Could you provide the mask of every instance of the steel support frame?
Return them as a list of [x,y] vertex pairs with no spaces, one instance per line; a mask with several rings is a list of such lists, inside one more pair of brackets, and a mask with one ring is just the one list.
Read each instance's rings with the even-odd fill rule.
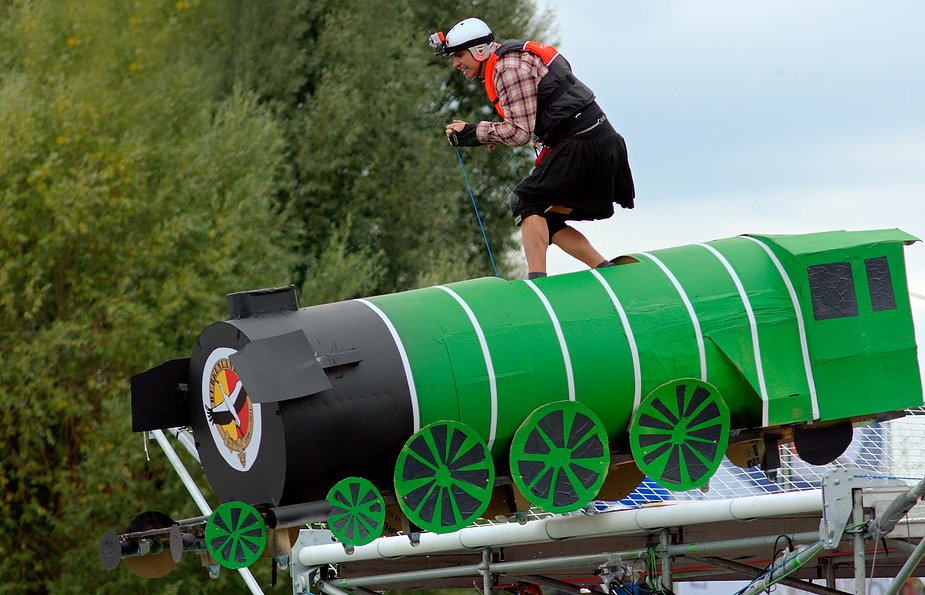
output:
[[[479,548],[482,553],[482,562],[478,564],[337,579],[341,589],[358,590],[368,586],[468,576],[482,577],[484,595],[491,595],[495,576],[504,575],[513,580],[532,582],[573,594],[578,590],[573,585],[534,573],[546,570],[557,570],[598,565],[603,567],[617,560],[635,560],[648,555],[648,550],[640,549],[507,562],[491,562],[492,547]],[[656,551],[661,567],[660,584],[667,590],[672,589],[675,578],[672,568],[672,559],[682,557],[696,560],[755,579],[763,574],[759,569],[718,557],[704,555],[741,548],[774,545],[780,534],[688,544],[672,545],[672,527],[664,527],[659,532],[659,544]],[[858,595],[864,595],[866,575],[865,539],[873,536],[865,531],[866,524],[860,489],[852,489],[846,495],[850,507],[845,507],[854,525],[842,536],[853,540],[856,589]],[[792,570],[783,569],[762,579],[769,584],[776,582],[818,595],[844,595],[834,588],[834,563],[826,557],[821,564],[825,571],[826,587],[786,576]],[[827,525],[825,518],[820,533],[806,532],[791,535],[791,541],[814,544],[803,548],[797,567],[821,552],[823,538],[832,535],[824,530]],[[925,538],[914,550],[894,585],[899,585],[904,577],[909,575],[925,554]],[[908,553],[914,548],[911,544],[888,540]],[[843,527],[847,525],[847,519],[830,519],[828,525],[834,520]],[[690,575],[682,572],[676,578],[690,579]],[[707,571],[702,573],[705,577],[715,571]],[[794,564],[795,556],[787,563]]]
[[[152,434],[166,456],[199,509],[204,516],[212,515],[212,510],[173,447],[161,430],[153,430]],[[263,591],[253,576],[248,567],[236,569],[253,595],[263,595]],[[174,434],[179,439],[179,434]],[[210,575],[215,571],[210,570]]]
[[[594,565],[606,565],[615,560],[632,560],[644,557],[648,551],[644,549],[638,549],[572,556],[566,556],[535,560],[486,563],[485,556],[491,557],[487,548],[482,553],[483,563],[432,569],[356,577],[339,578],[337,582],[341,589],[354,589],[360,587],[437,579],[469,576],[476,577],[491,574],[505,575],[513,579],[528,579],[524,574],[547,581],[550,587],[563,589],[556,585],[568,584],[546,577],[537,577],[528,573],[546,569],[566,569]],[[689,557],[692,552],[703,553],[717,552],[740,548],[763,546],[773,546],[779,535],[770,535],[699,543],[668,545],[664,552],[659,552],[662,558]],[[794,541],[805,542],[819,539],[816,532],[803,532],[790,535]]]
[[[718,557],[701,557],[685,556],[689,559],[696,560],[728,570],[738,573],[749,579],[756,579],[764,573],[758,569],[748,565]],[[807,581],[786,577],[776,581],[780,584],[818,595],[852,595],[838,590],[828,584],[824,587]],[[834,574],[833,581],[832,585],[834,585]]]
[[[299,563],[298,552],[294,547],[292,561],[293,593],[302,593],[311,582],[321,591],[330,595],[347,595],[350,591],[368,594],[364,586],[467,576],[482,576],[483,595],[492,595],[495,577],[503,574],[515,580],[526,580],[568,593],[575,593],[574,585],[532,573],[536,571],[573,568],[595,565],[605,566],[623,559],[636,560],[650,553],[644,549],[508,562],[491,562],[493,546],[486,545],[480,548],[482,559],[480,564],[360,577],[318,580],[319,565],[305,566]],[[925,490],[925,479],[907,493],[897,498],[882,519],[874,519],[869,524],[865,521],[860,488],[842,485],[863,476],[850,475],[854,470],[843,469],[826,478],[837,486],[843,512],[849,505],[853,526],[847,532],[853,539],[856,595],[865,595],[865,538],[885,537],[880,524],[891,529],[896,520],[905,514]],[[755,537],[687,544],[672,545],[672,526],[663,526],[659,531],[659,544],[656,552],[661,565],[660,585],[670,593],[673,586],[672,558],[683,557],[698,560],[754,578],[757,569],[718,557],[703,557],[702,554],[744,547],[753,547],[774,544],[780,534]],[[795,567],[802,565],[821,550],[823,542],[835,538],[847,524],[844,518],[826,519],[825,511],[831,513],[838,508],[825,503],[820,533],[799,533],[789,536],[796,542],[818,541],[800,552],[801,559]],[[163,432],[151,432],[204,515],[210,514],[211,510]],[[822,563],[826,573],[827,587],[787,577],[783,569],[762,579],[769,585],[777,582],[819,595],[840,595],[834,588],[834,567],[830,559]],[[894,595],[925,555],[925,538],[914,549],[906,543],[903,549],[911,555],[891,586],[887,595]],[[304,529],[300,535],[300,547],[316,547],[327,539],[303,535]],[[242,578],[253,593],[260,593],[260,588],[245,569],[241,569]],[[544,526],[547,537],[556,540],[556,535]],[[795,564],[796,555],[785,563]],[[173,435],[183,443],[181,434]],[[833,522],[841,526],[832,530]],[[572,537],[580,537],[582,530]]]

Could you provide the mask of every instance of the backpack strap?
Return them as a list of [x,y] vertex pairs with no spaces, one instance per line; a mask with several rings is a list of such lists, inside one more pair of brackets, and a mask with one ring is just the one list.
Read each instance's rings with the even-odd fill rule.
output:
[[499,57],[497,53],[492,53],[489,57],[487,61],[484,81],[487,94],[489,99],[501,117],[504,118],[504,113],[500,105],[498,97],[494,87],[493,78],[495,65]]
[[[532,41],[525,42],[512,40],[504,43],[491,54],[487,60],[484,81],[485,86],[488,97],[498,113],[503,119],[505,116],[495,89],[493,79],[496,62],[500,56],[511,51],[524,51],[532,53],[541,58],[547,67],[560,55],[555,47]],[[568,87],[564,86],[557,91],[556,98],[565,92]],[[570,77],[570,83],[574,84],[573,77]]]

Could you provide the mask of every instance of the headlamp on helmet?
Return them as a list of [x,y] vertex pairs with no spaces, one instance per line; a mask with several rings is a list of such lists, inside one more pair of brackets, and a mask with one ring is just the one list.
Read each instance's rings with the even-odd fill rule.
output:
[[435,49],[437,57],[448,57],[448,55],[445,51],[446,45],[446,37],[442,31],[434,33],[430,36],[429,41],[430,45]]

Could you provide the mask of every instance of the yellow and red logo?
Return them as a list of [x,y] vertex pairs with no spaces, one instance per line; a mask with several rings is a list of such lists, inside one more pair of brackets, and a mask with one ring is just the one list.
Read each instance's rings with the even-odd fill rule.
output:
[[219,451],[232,467],[241,471],[249,470],[259,449],[260,435],[260,406],[251,401],[229,358],[236,351],[229,348],[218,348],[209,356],[203,371],[203,405],[213,438]]

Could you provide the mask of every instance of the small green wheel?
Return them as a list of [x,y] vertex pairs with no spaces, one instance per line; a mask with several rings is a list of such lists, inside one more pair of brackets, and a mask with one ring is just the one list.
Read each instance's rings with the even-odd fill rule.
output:
[[337,483],[329,492],[326,499],[333,507],[332,515],[327,525],[337,539],[347,546],[359,546],[368,544],[381,535],[385,518],[385,507],[383,499],[375,486],[367,479],[356,477],[349,477]]
[[541,406],[530,414],[515,433],[511,446],[510,457],[513,480],[524,496],[533,504],[553,513],[564,513],[581,509],[594,499],[605,480],[610,461],[608,437],[598,417],[586,406],[574,401],[560,401]]
[[266,524],[256,508],[242,502],[232,501],[222,505],[211,514],[206,524],[205,539],[208,551],[221,566],[231,569],[236,569],[250,566],[260,557],[266,545]]
[[665,488],[682,491],[698,488],[706,484],[719,467],[728,445],[730,422],[729,410],[715,387],[703,381],[688,378],[673,381],[656,388],[644,399],[636,413],[630,431],[630,441],[634,459],[642,471]]
[[450,533],[471,524],[487,509],[491,498],[495,475],[493,462],[487,447],[475,430],[464,424],[452,421],[438,421],[421,429],[408,440],[399,455],[394,475],[394,485],[399,504],[408,519],[421,528],[437,533]]

